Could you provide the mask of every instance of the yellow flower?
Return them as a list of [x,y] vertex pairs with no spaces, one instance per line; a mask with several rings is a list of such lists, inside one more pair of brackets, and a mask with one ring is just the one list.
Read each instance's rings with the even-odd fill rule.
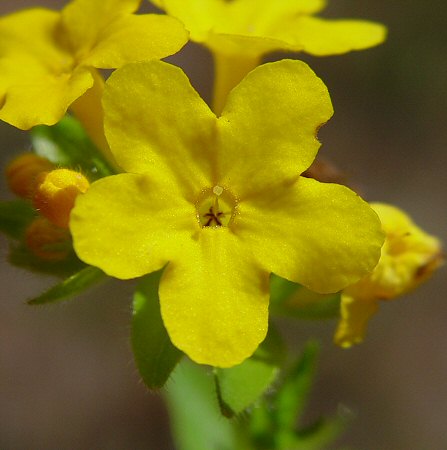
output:
[[272,272],[321,292],[335,292],[372,270],[379,258],[383,237],[378,217],[368,205],[349,189],[335,184],[325,184],[299,176],[311,163],[320,147],[315,133],[332,115],[332,107],[327,90],[322,81],[302,62],[285,60],[257,67],[232,91],[221,117],[217,118],[195,91],[180,68],[158,61],[128,65],[114,73],[107,82],[104,95],[105,129],[112,152],[125,173],[101,179],[92,184],[88,192],[77,199],[70,221],[75,250],[81,259],[104,270],[109,275],[123,279],[138,277],[165,267],[159,289],[162,317],[172,342],[197,362],[224,367],[238,364],[253,353],[266,334],[268,318],[269,276]]
[[[94,121],[102,130],[102,112],[99,100],[100,94],[94,91],[102,89],[102,80],[95,68],[117,68],[128,62],[165,57],[179,50],[187,40],[187,34],[183,27],[176,19],[159,15],[133,15],[142,0],[73,0],[59,12],[41,8],[29,9],[11,14],[0,19],[0,119],[22,129],[27,129],[39,124],[53,124],[60,120],[68,108],[87,91],[90,97],[77,104],[81,120]],[[100,141],[101,130],[96,132]]]
[[169,14],[180,19],[191,33],[191,39],[208,47],[214,55],[216,67],[215,104],[215,111],[219,113],[224,104],[227,93],[251,70],[259,63],[262,56],[266,53],[279,50],[304,52],[318,56],[334,55],[372,47],[384,41],[386,33],[385,27],[376,23],[359,20],[332,20],[313,17],[326,6],[326,0],[272,0],[268,1],[250,0],[151,0],[155,4]]
[[379,262],[372,273],[357,283],[344,290],[342,294],[341,319],[334,338],[336,343],[344,348],[363,341],[368,321],[377,310],[380,300],[391,300],[414,289],[427,279],[441,265],[443,258],[439,240],[429,235],[415,225],[411,219],[403,212],[397,208],[386,204],[374,203],[371,207],[379,214],[386,237]]

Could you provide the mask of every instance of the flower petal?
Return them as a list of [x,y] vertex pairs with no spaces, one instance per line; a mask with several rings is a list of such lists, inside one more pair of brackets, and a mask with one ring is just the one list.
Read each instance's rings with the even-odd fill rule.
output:
[[239,204],[239,221],[233,226],[242,239],[250,240],[253,250],[266,268],[282,277],[299,283],[317,292],[324,293],[336,292],[353,283],[372,270],[378,261],[384,238],[380,222],[376,213],[359,197],[347,188],[341,185],[320,183],[314,180],[301,177],[297,182],[279,185],[275,189],[270,188],[259,195]]
[[39,124],[53,125],[61,119],[70,105],[93,85],[93,76],[87,68],[78,68],[72,73],[54,74],[36,60],[18,55],[17,57],[11,58],[4,62],[0,62],[0,69],[6,67],[0,76],[0,83],[3,96],[0,112],[0,119],[5,121],[21,129],[28,129]]
[[188,34],[182,24],[177,20],[171,17],[153,14],[133,15],[125,16],[114,21],[102,31],[101,38],[82,63],[100,68],[116,68],[128,63],[145,60],[160,59],[177,52],[188,40]]
[[272,31],[278,29],[282,29],[284,23],[289,21],[290,18],[317,13],[326,6],[326,0],[278,0],[260,3],[259,0],[237,0],[226,3],[226,14],[221,15],[213,28],[216,32],[265,36],[271,35]]
[[[58,32],[60,16],[58,12],[41,8],[33,8],[10,14],[0,18],[0,53],[2,60],[6,57],[20,53],[31,55],[36,59],[42,61],[46,61],[51,66],[54,62],[69,56],[68,53],[64,53],[63,49],[55,44],[55,36]],[[26,68],[21,68],[25,72]]]
[[18,128],[27,129],[38,124],[53,124],[61,118],[70,104],[87,90],[93,83],[93,79],[90,73],[85,69],[73,70],[73,60],[70,54],[58,44],[60,13],[43,9],[30,9],[6,16],[0,20],[0,119],[10,123]]
[[225,3],[221,0],[149,0],[153,3],[164,10],[171,16],[178,18],[181,22],[185,24],[186,29],[191,33],[191,39],[198,42],[203,42],[206,40],[209,30],[214,27],[216,22],[221,18],[225,11]]
[[341,54],[354,50],[360,50],[375,46],[383,42],[386,37],[386,27],[380,24],[368,21],[356,20],[328,20],[311,17],[301,17],[292,19],[281,28],[274,36],[296,46],[301,47],[303,51],[318,56],[323,56]]
[[68,35],[68,39],[72,49],[78,51],[79,57],[86,56],[99,40],[103,30],[115,20],[127,14],[131,14],[137,10],[142,0],[73,0],[67,4],[61,12],[63,26]]
[[153,61],[128,65],[114,72],[106,84],[103,101],[105,116],[105,132],[113,154],[121,167],[128,172],[141,173],[145,172],[162,173],[167,177],[174,177],[183,185],[185,193],[195,197],[203,188],[210,185],[214,163],[216,117],[190,84],[186,76],[179,68],[160,61]]
[[123,279],[138,277],[159,269],[169,260],[180,252],[184,241],[199,228],[194,206],[184,200],[176,185],[163,178],[161,173],[159,177],[131,174],[120,174],[102,179],[92,184],[87,193],[78,197],[75,207],[71,214],[70,227],[73,237],[75,250],[80,258],[87,263],[99,267],[109,275]]
[[181,258],[171,261],[164,272],[159,289],[161,309],[163,320],[173,343],[196,362],[221,367],[227,367],[238,364],[251,355],[265,338],[268,322],[269,276],[254,261],[254,257],[243,241],[226,228],[203,228],[196,242],[191,241],[189,246],[185,247]]
[[[263,3],[261,7],[258,0],[240,0],[229,2],[221,0],[151,0],[153,4],[165,10],[169,15],[179,18],[191,33],[191,39],[198,42],[209,44],[209,39],[215,36],[207,34],[212,30],[216,33],[225,35],[232,34],[247,36],[254,35],[258,37],[267,36],[272,27],[281,26],[284,19],[297,14],[310,14],[320,11],[326,4],[326,0],[277,0]],[[255,41],[246,44],[263,45]],[[274,49],[284,48],[284,44],[276,47]],[[225,46],[225,40],[219,41]]]
[[298,61],[285,60],[260,66],[247,75],[243,81],[231,91],[219,122],[220,142],[218,165],[220,184],[231,186],[240,198],[287,179],[294,178],[308,168],[315,157],[320,145],[316,137],[317,129],[331,117],[333,110],[326,86],[305,63]]

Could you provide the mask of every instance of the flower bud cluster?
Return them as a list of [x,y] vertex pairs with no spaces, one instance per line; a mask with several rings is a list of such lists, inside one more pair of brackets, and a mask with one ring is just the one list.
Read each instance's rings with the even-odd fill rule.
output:
[[39,214],[29,225],[25,231],[24,241],[26,246],[34,255],[43,260],[50,261],[57,261],[65,259],[72,250],[71,237],[68,228],[70,213],[73,208],[78,195],[87,191],[89,187],[89,181],[82,173],[64,168],[56,168],[52,162],[29,151],[17,157],[9,164],[6,170],[6,178],[11,191],[21,198],[31,201],[34,207]]

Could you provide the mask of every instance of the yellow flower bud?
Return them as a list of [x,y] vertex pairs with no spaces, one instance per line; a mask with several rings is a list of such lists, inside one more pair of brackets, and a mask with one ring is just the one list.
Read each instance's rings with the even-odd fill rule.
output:
[[30,251],[39,258],[46,261],[55,262],[64,260],[70,253],[72,249],[71,237],[68,230],[57,226],[50,222],[45,217],[38,217],[29,225],[25,232],[25,242]]
[[380,217],[386,237],[379,262],[373,272],[354,285],[348,287],[342,292],[341,317],[334,339],[337,344],[346,347],[362,342],[365,334],[368,321],[373,314],[377,311],[379,300],[391,300],[414,289],[430,277],[435,270],[442,264],[444,258],[439,240],[420,229],[404,212],[390,205],[377,203],[371,205]]
[[47,159],[30,152],[28,153],[23,153],[10,162],[5,171],[6,177],[10,190],[17,195],[23,198],[31,198],[35,185],[37,176],[43,172],[51,171],[55,166]]
[[59,227],[68,228],[70,213],[74,205],[76,197],[81,193],[85,193],[89,187],[89,183],[85,176],[78,172],[67,169],[57,169],[50,172],[41,174],[38,178],[34,193],[33,202],[36,209],[53,223]]

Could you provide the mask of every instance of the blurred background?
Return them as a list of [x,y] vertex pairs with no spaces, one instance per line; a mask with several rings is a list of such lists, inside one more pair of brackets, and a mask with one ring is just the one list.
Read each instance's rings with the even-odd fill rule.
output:
[[[23,301],[54,283],[55,279],[30,274],[7,264],[8,241],[0,235],[0,450],[96,449],[103,450],[173,450],[165,408],[161,395],[149,393],[141,383],[133,361],[129,339],[133,282],[110,281],[75,300],[48,307],[28,307]],[[339,166],[362,191],[368,200],[389,202],[405,209],[422,228],[446,241],[447,217],[447,126],[447,3],[441,0],[427,0],[423,2],[355,0],[331,0],[325,16],[365,18],[382,22],[389,27],[388,41],[378,48],[336,57],[316,58],[300,55],[327,84],[333,100],[335,116],[320,132],[321,154]],[[438,450],[447,448],[445,421],[447,414],[447,317],[445,269],[441,269],[428,284],[402,299],[382,305],[380,313],[371,321],[366,343],[350,350],[337,349],[332,343],[335,321],[318,323],[283,321],[286,337],[297,354],[309,337],[319,337],[323,347],[316,386],[310,403],[309,418],[332,414],[343,404],[358,416],[351,428],[335,448],[358,450]],[[170,61],[182,66],[203,96],[209,100],[212,65],[208,52],[194,45],[190,45]],[[9,159],[30,146],[27,134],[3,123],[0,127],[0,161],[3,168]],[[60,9],[65,1],[1,0],[0,8],[2,14],[25,7],[43,5]],[[9,198],[3,179],[0,199]],[[151,8],[144,3],[143,11]]]

